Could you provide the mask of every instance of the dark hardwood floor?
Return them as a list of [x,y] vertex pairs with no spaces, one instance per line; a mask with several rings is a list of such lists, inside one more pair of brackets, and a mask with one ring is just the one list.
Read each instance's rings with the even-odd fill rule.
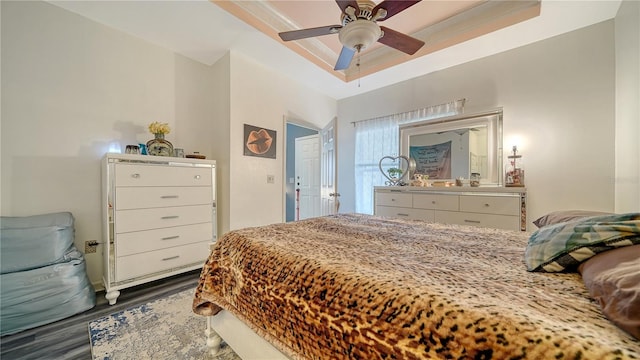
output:
[[14,334],[5,336],[0,339],[0,359],[4,360],[17,359],[68,359],[87,360],[91,358],[88,323],[93,320],[106,315],[195,287],[201,270],[189,272],[135,287],[122,290],[116,304],[111,307],[105,299],[103,290],[96,294],[96,305],[93,309],[53,323]]

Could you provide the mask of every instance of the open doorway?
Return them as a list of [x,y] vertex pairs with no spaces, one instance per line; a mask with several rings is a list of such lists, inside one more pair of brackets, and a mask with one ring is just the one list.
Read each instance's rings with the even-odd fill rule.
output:
[[319,129],[314,129],[298,124],[287,121],[286,124],[286,143],[285,180],[286,184],[285,199],[285,222],[296,221],[296,186],[295,173],[296,155],[295,150],[296,138],[300,138],[312,135],[316,135],[319,133]]

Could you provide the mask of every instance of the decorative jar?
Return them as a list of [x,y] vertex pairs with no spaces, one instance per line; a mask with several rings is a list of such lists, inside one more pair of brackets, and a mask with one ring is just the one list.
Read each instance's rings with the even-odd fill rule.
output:
[[470,186],[473,187],[479,187],[481,178],[480,173],[473,172],[475,173],[471,173],[470,178]]
[[160,156],[174,156],[174,149],[172,143],[165,139],[165,133],[154,133],[155,138],[150,140],[146,144],[147,152],[149,155]]

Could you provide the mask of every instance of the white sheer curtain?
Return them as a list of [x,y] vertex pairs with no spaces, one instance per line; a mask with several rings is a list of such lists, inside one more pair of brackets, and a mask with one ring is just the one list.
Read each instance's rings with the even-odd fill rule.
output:
[[355,132],[355,211],[359,213],[373,214],[373,186],[384,186],[386,179],[379,170],[379,161],[383,156],[399,156],[399,125],[436,118],[456,115],[463,111],[465,100],[464,99],[407,112],[362,121],[354,122]]
[[356,123],[355,156],[355,197],[356,201],[355,212],[362,213],[373,214],[373,186],[384,185],[385,178],[380,171],[378,166],[381,158],[385,156],[397,156],[399,148],[398,123],[398,116],[390,116],[360,122]]

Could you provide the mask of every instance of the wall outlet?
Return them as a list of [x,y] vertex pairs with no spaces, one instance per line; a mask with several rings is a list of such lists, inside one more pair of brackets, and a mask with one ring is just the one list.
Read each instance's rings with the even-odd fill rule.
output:
[[275,176],[273,175],[267,175],[267,183],[273,184],[275,181]]
[[94,240],[90,240],[92,241],[85,241],[84,253],[86,254],[91,253],[96,253],[98,242]]

